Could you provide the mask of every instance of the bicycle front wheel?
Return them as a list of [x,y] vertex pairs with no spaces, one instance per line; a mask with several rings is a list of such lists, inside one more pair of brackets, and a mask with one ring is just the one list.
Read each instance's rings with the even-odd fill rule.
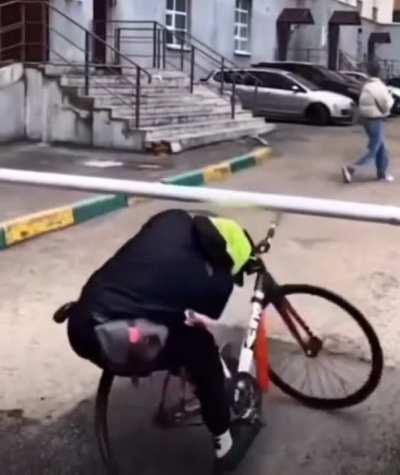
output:
[[383,371],[383,355],[380,343],[371,325],[357,309],[341,297],[325,289],[307,285],[283,285],[274,293],[271,303],[266,307],[270,353],[270,377],[273,383],[285,393],[306,405],[320,409],[337,409],[352,406],[365,400],[378,386]]

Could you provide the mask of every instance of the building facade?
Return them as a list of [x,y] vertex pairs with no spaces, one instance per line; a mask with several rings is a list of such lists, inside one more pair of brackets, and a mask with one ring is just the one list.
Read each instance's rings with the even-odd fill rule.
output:
[[[246,65],[264,60],[272,60],[283,56],[288,59],[309,61],[337,66],[339,53],[355,64],[364,61],[371,51],[371,33],[389,33],[391,42],[376,42],[373,51],[383,60],[400,61],[400,24],[392,21],[400,16],[400,0],[134,0],[53,0],[50,4],[115,47],[116,29],[124,27],[123,34],[126,40],[123,51],[145,66],[151,65],[151,22],[157,21],[171,30],[166,39],[168,52],[180,49],[179,35],[192,35],[239,65]],[[70,23],[60,14],[51,9],[48,15],[49,32],[44,32],[42,24],[39,36],[49,43],[46,58],[58,62],[61,56],[69,62],[83,62],[85,43],[84,32]],[[97,62],[109,62],[114,58],[111,49],[98,42],[92,46],[92,55]],[[35,47],[36,54],[26,50],[23,56],[38,56],[39,47]],[[2,59],[15,59],[16,53],[3,54]],[[2,26],[6,26],[4,18],[12,15],[1,15]],[[343,17],[343,12],[350,12],[353,16]],[[122,22],[148,22],[131,24]],[[32,34],[38,36],[38,32],[32,30]]]

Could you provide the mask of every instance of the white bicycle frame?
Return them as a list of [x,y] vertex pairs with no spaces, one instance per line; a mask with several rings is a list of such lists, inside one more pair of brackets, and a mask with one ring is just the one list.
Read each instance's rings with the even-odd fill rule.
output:
[[252,303],[252,310],[248,328],[241,348],[239,360],[238,371],[251,374],[254,369],[254,349],[258,331],[262,318],[263,311],[264,309],[262,303],[265,297],[264,292],[260,290],[255,290]]
[[[239,357],[238,368],[238,372],[252,374],[254,371],[254,348],[260,323],[261,323],[264,308],[261,302],[264,301],[265,296],[264,291],[256,290],[253,296],[252,309],[249,324],[244,338],[242,342]],[[225,376],[229,380],[232,376],[232,375],[222,355],[220,357]]]

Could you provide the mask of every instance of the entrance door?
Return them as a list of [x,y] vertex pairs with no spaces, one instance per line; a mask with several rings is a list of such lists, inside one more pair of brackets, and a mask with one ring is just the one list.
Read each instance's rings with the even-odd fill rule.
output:
[[0,61],[46,62],[49,56],[48,47],[49,41],[48,36],[49,32],[48,23],[48,7],[46,3],[39,4],[34,0],[27,0],[23,3],[10,3],[9,0],[0,0]]
[[[95,35],[105,42],[107,41],[107,0],[94,0],[93,7],[93,30]],[[93,59],[95,63],[100,64],[106,64],[107,53],[105,44],[101,41],[94,41],[94,55]]]

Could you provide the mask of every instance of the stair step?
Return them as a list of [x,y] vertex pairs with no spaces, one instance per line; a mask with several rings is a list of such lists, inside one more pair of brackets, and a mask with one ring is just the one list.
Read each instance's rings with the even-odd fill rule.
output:
[[[195,96],[182,94],[181,95],[171,96],[167,95],[165,96],[159,96],[141,97],[140,105],[142,109],[159,108],[166,107],[171,108],[183,106],[184,107],[203,105],[210,107],[230,107],[230,103],[221,98],[216,98],[203,100]],[[95,102],[95,106],[100,107],[116,107],[118,106],[125,107],[127,102],[134,106],[135,104],[135,98],[129,95],[119,97],[117,96],[94,96]]]
[[[159,115],[147,116],[141,116],[140,121],[140,128],[171,126],[178,126],[187,124],[191,124],[196,128],[198,123],[207,123],[209,126],[214,124],[214,122],[224,120],[228,121],[232,120],[230,113],[211,114],[208,112],[197,112],[199,113],[183,114],[175,114],[167,116]],[[245,114],[244,113],[242,118],[239,114],[236,120],[239,121],[252,119],[252,117]],[[118,114],[113,114],[112,118],[131,118],[133,121],[133,116],[128,117]]]
[[[126,89],[136,89],[136,80],[131,78],[126,78],[122,77],[117,79],[90,77],[89,84],[90,88],[95,88]],[[141,89],[146,90],[155,89],[168,90],[181,89],[185,86],[177,82],[176,84],[170,81],[153,81],[151,84],[142,79],[141,84]],[[83,87],[85,83],[84,77],[71,77],[65,76],[61,78],[61,86]]]
[[219,128],[230,128],[250,126],[258,126],[265,123],[263,120],[251,118],[246,118],[244,119],[239,119],[235,120],[229,119],[223,119],[219,121],[205,121],[192,123],[176,124],[154,127],[142,127],[142,129],[147,131],[150,136],[155,137],[163,137],[177,133],[195,134],[204,129],[213,130]]
[[[144,107],[142,106],[140,109],[142,117],[156,117],[160,116],[165,117],[173,117],[181,115],[187,115],[206,114],[211,116],[219,114],[231,114],[231,109],[228,105],[218,106],[212,106],[200,104],[190,104],[185,106],[181,104],[174,104],[173,106],[169,105],[165,107],[158,106]],[[131,107],[125,106],[112,107],[113,114],[126,117],[132,116],[135,112],[135,107],[133,104]]]
[[271,124],[269,124],[265,123],[256,123],[252,125],[239,125],[229,128],[216,126],[211,130],[203,130],[195,132],[186,133],[185,131],[156,136],[149,134],[146,138],[146,145],[150,146],[152,142],[179,142],[182,148],[185,149],[198,147],[218,142],[237,139],[242,137],[263,134],[272,131],[275,127]]

